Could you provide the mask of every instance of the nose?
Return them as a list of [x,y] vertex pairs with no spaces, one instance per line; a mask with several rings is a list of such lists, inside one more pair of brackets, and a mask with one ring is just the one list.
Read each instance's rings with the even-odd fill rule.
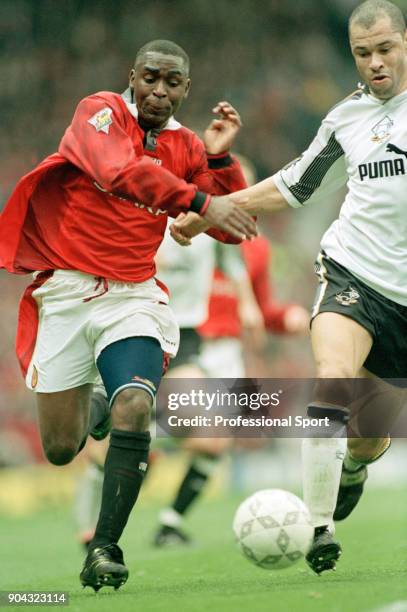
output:
[[370,66],[371,70],[375,72],[377,72],[382,69],[383,65],[383,59],[380,53],[372,53],[371,57]]
[[162,80],[160,80],[156,82],[153,93],[156,97],[161,98],[166,97],[167,93],[166,89],[165,84]]

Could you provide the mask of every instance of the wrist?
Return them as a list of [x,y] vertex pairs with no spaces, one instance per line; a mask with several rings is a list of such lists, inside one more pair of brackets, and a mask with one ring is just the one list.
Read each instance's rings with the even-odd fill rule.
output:
[[208,159],[219,158],[221,158],[230,155],[230,151],[229,149],[225,150],[226,151],[216,153],[212,153],[206,150],[206,154]]
[[194,197],[191,202],[189,210],[198,214],[203,217],[208,207],[212,197],[208,194],[201,192],[197,190]]
[[214,154],[208,152],[206,153],[208,162],[209,169],[219,169],[227,167],[233,164],[234,160],[230,154],[229,150],[220,153]]

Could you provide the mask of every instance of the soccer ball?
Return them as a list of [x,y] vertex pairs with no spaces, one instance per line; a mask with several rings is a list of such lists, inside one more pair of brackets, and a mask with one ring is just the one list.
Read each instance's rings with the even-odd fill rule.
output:
[[303,501],[293,494],[287,491],[278,489],[267,489],[258,491],[241,503],[236,512],[233,523],[233,529],[240,549],[244,556],[256,565],[266,569],[280,569],[288,567],[306,555],[312,543],[314,532],[309,511]]

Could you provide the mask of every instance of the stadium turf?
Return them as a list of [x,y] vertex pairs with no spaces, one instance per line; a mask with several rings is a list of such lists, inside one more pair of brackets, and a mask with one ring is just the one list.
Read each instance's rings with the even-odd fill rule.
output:
[[193,510],[188,525],[189,531],[196,536],[196,546],[187,549],[155,550],[150,547],[150,539],[154,529],[157,507],[141,503],[131,518],[123,544],[130,575],[128,583],[118,592],[103,588],[96,596],[90,589],[81,590],[78,577],[82,561],[82,553],[73,536],[72,521],[69,508],[38,513],[28,518],[13,519],[0,517],[0,590],[46,590],[69,591],[70,598],[69,612],[139,611],[148,612],[163,611],[191,612],[209,610],[213,612],[301,611],[348,612],[401,612],[407,610],[407,491],[398,490],[368,490],[356,512],[338,528],[337,534],[345,550],[336,573],[325,573],[319,578],[301,562],[288,570],[270,572],[254,567],[240,555],[235,547],[231,531],[232,517],[239,498],[203,502]]

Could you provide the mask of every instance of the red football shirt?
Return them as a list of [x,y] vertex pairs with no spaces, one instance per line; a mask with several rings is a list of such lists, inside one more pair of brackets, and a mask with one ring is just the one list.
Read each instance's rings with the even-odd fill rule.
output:
[[[121,281],[141,282],[155,275],[154,257],[161,242],[169,214],[176,216],[179,212],[188,210],[194,198],[205,198],[207,194],[225,194],[246,186],[238,163],[235,159],[228,167],[210,170],[202,141],[191,131],[171,119],[156,137],[154,150],[145,150],[143,143],[145,134],[137,122],[135,107],[125,101],[121,95],[109,92],[100,92],[81,101],[59,147],[59,152],[46,159],[32,172],[21,179],[0,217],[0,266],[18,274],[37,270],[70,269]],[[211,233],[220,239],[228,241],[227,235],[215,230]]]
[[[240,246],[256,299],[262,312],[267,330],[276,333],[285,333],[284,317],[291,304],[280,304],[274,300],[269,279],[269,271],[271,252],[271,248],[267,239],[261,235],[252,240],[242,242]],[[215,270],[213,284],[208,309],[208,320],[199,327],[199,333],[205,338],[234,337],[240,337],[242,330],[239,314],[238,298],[232,281],[219,270]]]

